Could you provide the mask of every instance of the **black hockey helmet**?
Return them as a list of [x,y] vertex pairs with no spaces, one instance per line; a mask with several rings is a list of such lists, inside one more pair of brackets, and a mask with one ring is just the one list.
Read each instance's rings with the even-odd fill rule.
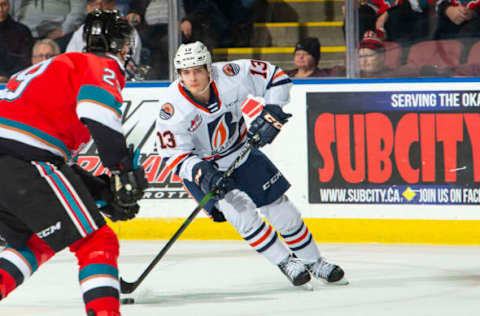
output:
[[121,51],[127,41],[129,43],[130,49],[134,46],[134,40],[132,35],[133,29],[126,19],[121,17],[117,10],[98,10],[98,9],[88,14],[85,22],[83,36],[86,52],[108,52],[116,54]]

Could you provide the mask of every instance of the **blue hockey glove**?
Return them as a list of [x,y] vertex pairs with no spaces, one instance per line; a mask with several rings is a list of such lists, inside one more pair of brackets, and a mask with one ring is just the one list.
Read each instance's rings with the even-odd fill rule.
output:
[[224,198],[226,194],[234,188],[235,184],[233,179],[229,178],[224,178],[223,173],[219,171],[212,163],[205,161],[196,164],[192,171],[192,177],[195,183],[201,188],[202,192],[206,194],[210,192],[215,189],[215,194],[212,198],[219,200]]
[[271,143],[279,133],[282,127],[288,120],[292,115],[284,112],[280,106],[272,104],[267,104],[259,115],[252,122],[247,135],[251,138],[256,135],[259,135],[259,140],[255,146],[259,148]]
[[134,153],[133,150],[133,146],[129,146],[129,154],[121,160],[120,165],[123,168],[116,170],[112,170],[112,176],[110,180],[110,187],[113,194],[113,201],[122,208],[134,207],[136,204],[143,196],[144,191],[147,187],[148,183],[145,177],[145,173],[142,167],[137,165],[138,152]]

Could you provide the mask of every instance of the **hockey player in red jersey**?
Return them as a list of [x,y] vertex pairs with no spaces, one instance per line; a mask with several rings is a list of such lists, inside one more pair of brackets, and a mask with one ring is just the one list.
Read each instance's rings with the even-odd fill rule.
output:
[[[183,179],[185,186],[195,199],[200,200],[215,188],[219,188],[215,197],[203,207],[215,221],[228,221],[252,247],[280,269],[296,287],[310,281],[312,275],[329,283],[346,284],[343,270],[337,265],[328,263],[320,254],[311,234],[296,207],[285,194],[290,185],[273,163],[259,149],[253,148],[248,156],[234,172],[231,178],[222,177],[223,173],[247,144],[247,136],[259,138],[258,148],[272,142],[291,115],[284,112],[282,107],[288,103],[291,80],[280,68],[263,61],[246,59],[212,64],[210,52],[201,42],[180,45],[174,61],[179,77],[161,96],[159,114],[157,118],[157,142],[159,155],[166,159],[168,167]],[[242,113],[242,102],[250,95],[264,98],[266,105],[248,129]],[[269,222],[264,221],[258,212],[257,207]],[[253,108],[246,112],[256,112]],[[278,236],[278,232],[283,238],[283,242]]]
[[[130,59],[131,36],[132,28],[116,11],[101,11],[97,10],[87,16],[84,35],[86,53],[65,53],[32,66],[12,76],[0,96],[0,187],[0,234],[7,240],[7,246],[0,254],[0,299],[4,299],[53,255],[68,246],[78,260],[80,285],[87,315],[104,316],[119,316],[119,287],[117,263],[119,248],[117,236],[107,225],[102,214],[114,220],[127,220],[136,216],[139,208],[137,203],[147,185],[143,169],[135,164],[133,150],[128,150],[121,126],[121,91],[125,84],[125,69]],[[78,153],[92,137],[104,165],[110,169],[112,176],[100,178],[91,176],[73,163]]]

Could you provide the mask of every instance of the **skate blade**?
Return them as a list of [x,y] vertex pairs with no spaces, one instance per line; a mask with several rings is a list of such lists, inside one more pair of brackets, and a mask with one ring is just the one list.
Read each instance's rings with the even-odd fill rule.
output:
[[323,280],[323,282],[325,285],[338,286],[344,286],[350,284],[350,283],[345,277],[337,281],[333,282],[329,282],[325,280]]
[[306,283],[298,287],[306,291],[314,291],[314,287],[309,283]]

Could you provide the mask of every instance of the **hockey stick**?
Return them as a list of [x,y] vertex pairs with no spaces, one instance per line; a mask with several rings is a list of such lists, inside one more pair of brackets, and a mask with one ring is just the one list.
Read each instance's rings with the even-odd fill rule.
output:
[[[203,207],[213,196],[216,190],[216,188],[210,192],[201,200],[197,206],[172,237],[156,256],[135,282],[128,282],[120,278],[120,283],[121,293],[126,294],[132,293],[140,284],[162,258],[197,215]],[[259,139],[259,135],[255,135],[248,141],[248,145],[243,149],[230,167],[226,170],[222,176],[225,178],[230,177],[234,171],[245,157],[251,148],[255,146]]]

